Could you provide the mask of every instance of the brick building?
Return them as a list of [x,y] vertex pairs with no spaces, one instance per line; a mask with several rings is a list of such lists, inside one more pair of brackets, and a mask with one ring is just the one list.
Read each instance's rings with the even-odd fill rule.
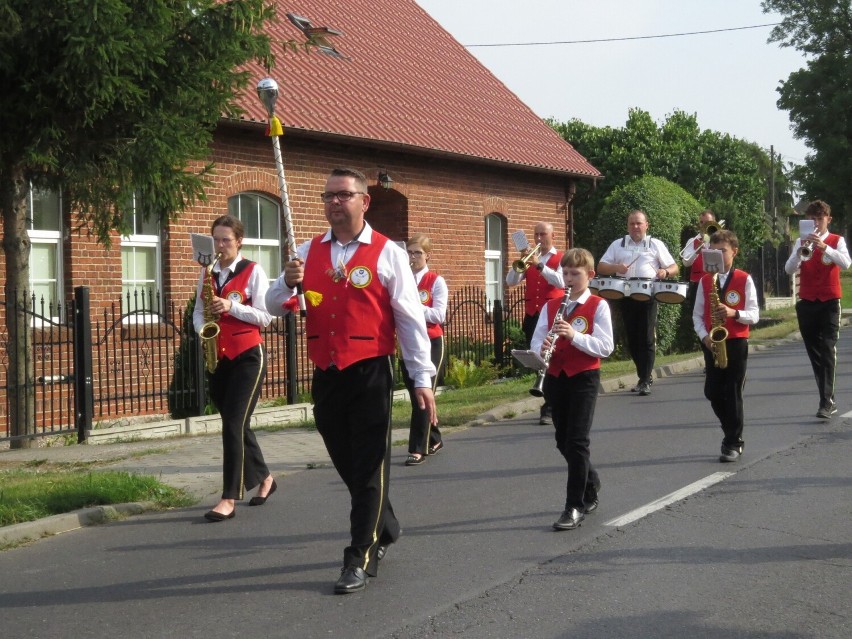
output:
[[[281,86],[276,112],[286,130],[281,142],[297,243],[327,228],[319,196],[329,170],[337,165],[355,167],[369,176],[372,203],[366,219],[378,230],[398,241],[423,231],[433,239],[434,253],[430,266],[445,276],[449,287],[474,284],[484,287],[488,300],[502,299],[505,272],[516,253],[509,236],[520,228],[530,236],[536,220],[553,222],[559,247],[568,245],[576,180],[596,180],[601,174],[555,133],[412,0],[277,0],[278,20],[268,30],[276,44],[277,66],[269,73],[258,66],[250,69],[253,77],[239,102],[247,112],[241,120],[222,120],[210,153],[215,169],[209,200],[186,211],[180,219],[165,226],[139,219],[131,220],[134,234],[116,238],[108,251],[75,227],[72,213],[63,206],[61,193],[33,192],[31,199],[31,290],[52,305],[67,299],[76,286],[90,286],[93,313],[127,299],[127,293],[152,293],[181,306],[193,297],[199,268],[191,259],[189,232],[208,232],[210,221],[226,210],[240,217],[247,228],[242,254],[261,263],[271,278],[277,277],[282,264],[280,198],[271,145],[265,134],[267,115],[254,91],[258,80],[270,74]],[[327,39],[340,56],[316,50],[295,52],[279,45],[286,41],[304,42],[307,36],[287,14],[298,15],[316,27],[330,27],[343,33]],[[391,189],[379,185],[380,173],[392,177]]]

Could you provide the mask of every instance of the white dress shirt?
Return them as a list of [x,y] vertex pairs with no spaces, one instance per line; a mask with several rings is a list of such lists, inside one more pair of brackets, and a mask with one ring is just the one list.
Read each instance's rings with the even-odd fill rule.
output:
[[[606,300],[598,304],[595,314],[592,332],[587,334],[575,332],[572,344],[581,351],[593,357],[604,358],[609,356],[614,348],[613,332],[610,309]],[[549,304],[545,304],[541,311],[530,345],[530,350],[536,353],[540,353],[544,341],[551,328],[552,320],[548,315]],[[587,301],[591,295],[591,291],[587,288],[569,307],[568,312],[563,319],[567,319],[573,309]]]
[[[759,320],[759,308],[756,289],[752,277],[748,274],[745,287],[745,299],[744,308],[739,311],[739,319],[735,320],[743,324],[755,325]],[[704,278],[699,281],[696,291],[695,303],[692,316],[694,329],[701,342],[709,333],[706,328],[704,314],[705,309]],[[731,272],[718,274],[719,289],[723,289]]]
[[[548,267],[546,263],[557,251],[554,246],[546,253],[541,255],[539,259],[542,266],[540,273],[547,283],[560,289],[564,287],[563,278],[560,265],[555,270]],[[506,275],[506,282],[509,287],[515,286],[525,279],[526,275],[526,271],[519,273],[510,268]],[[529,268],[536,268],[534,265]]]
[[[423,309],[406,251],[392,241],[388,241],[381,252],[377,264],[377,275],[380,282],[388,291],[403,361],[417,388],[432,388],[431,378],[438,374],[431,360],[431,345],[427,335]],[[333,265],[347,265],[355,254],[359,243],[368,244],[372,242],[373,230],[367,222],[356,239],[344,244],[332,238],[331,230],[326,231],[322,239],[323,243],[331,242],[331,261]],[[284,315],[289,311],[282,306],[295,294],[295,290],[286,285],[284,272],[270,287],[266,296],[266,304],[272,315]],[[311,240],[297,247],[297,255],[305,262],[305,268],[309,268],[308,257]],[[306,313],[312,313],[309,305]]]
[[[431,292],[432,298],[432,306],[422,305],[426,323],[441,324],[445,322],[448,299],[448,288],[443,277],[438,275],[433,284]],[[423,277],[429,270],[428,265],[414,274],[416,283],[419,285]]]
[[[838,247],[835,249],[827,245],[823,253],[830,260],[844,270],[849,268],[852,263],[848,249],[843,235],[839,235]],[[788,275],[793,275],[800,266],[802,261],[798,253],[799,249],[802,244],[802,237],[796,239],[796,241],[789,257],[785,264],[785,270]],[[830,233],[827,231],[819,238],[824,242]]]
[[668,268],[675,264],[675,260],[663,242],[647,234],[640,242],[634,242],[630,236],[626,235],[623,239],[618,239],[611,244],[599,261],[611,265],[629,265],[627,272],[622,276],[629,279],[637,277],[655,279],[658,270]]
[[[261,265],[256,263],[249,277],[245,293],[252,299],[252,305],[247,305],[231,300],[232,305],[228,314],[237,319],[264,328],[272,322],[272,315],[267,311],[266,294],[269,287],[268,278]],[[193,322],[196,332],[200,332],[201,328],[204,324],[204,317],[203,302],[201,297],[204,281],[207,276],[207,269],[202,267],[197,288],[196,302],[193,314]],[[220,286],[224,285],[230,275],[243,258],[239,253],[229,267],[220,267],[218,263],[213,267],[213,274]]]

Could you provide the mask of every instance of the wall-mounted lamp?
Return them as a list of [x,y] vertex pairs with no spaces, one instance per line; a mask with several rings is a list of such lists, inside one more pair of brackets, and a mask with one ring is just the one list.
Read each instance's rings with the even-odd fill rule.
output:
[[383,171],[378,173],[378,184],[386,190],[390,190],[393,185],[393,180],[390,175],[386,172]]

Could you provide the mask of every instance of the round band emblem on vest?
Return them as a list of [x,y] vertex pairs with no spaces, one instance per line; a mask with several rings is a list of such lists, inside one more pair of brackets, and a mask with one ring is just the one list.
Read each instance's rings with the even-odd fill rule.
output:
[[728,291],[725,296],[725,302],[730,306],[736,306],[740,301],[740,293],[737,291]]
[[571,325],[574,330],[579,333],[583,334],[587,333],[589,327],[589,323],[585,317],[578,316],[571,321]]
[[242,304],[244,300],[243,296],[241,292],[236,290],[233,290],[227,294],[227,299],[233,303],[238,303]]
[[420,290],[419,293],[420,300],[423,305],[428,304],[430,300],[430,292],[425,290]]
[[359,266],[352,269],[349,274],[349,280],[352,285],[357,288],[365,288],[371,283],[373,276],[372,272],[366,266]]

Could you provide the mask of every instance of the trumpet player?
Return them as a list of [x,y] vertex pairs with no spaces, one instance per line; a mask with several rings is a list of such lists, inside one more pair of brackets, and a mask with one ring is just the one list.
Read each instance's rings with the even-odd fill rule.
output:
[[[750,326],[760,320],[756,288],[750,275],[742,270],[733,268],[733,261],[738,252],[738,238],[731,230],[719,230],[710,237],[710,248],[721,252],[723,264],[721,273],[705,273],[699,282],[692,316],[694,329],[701,343],[704,355],[706,372],[704,393],[720,423],[723,433],[719,461],[724,462],[736,462],[742,454],[744,445],[743,434],[744,425],[743,392],[746,375]],[[722,325],[728,334],[722,343],[714,345],[711,339],[711,329]],[[727,364],[721,367],[713,348],[724,348]]]
[[[524,315],[522,327],[527,343],[530,344],[543,306],[550,300],[562,299],[563,293],[563,284],[560,263],[563,254],[554,247],[554,233],[552,224],[545,222],[538,222],[535,227],[535,244],[540,250],[530,249],[522,255],[526,270],[510,269],[506,276],[506,283],[510,288],[519,285],[522,281],[526,282],[524,297]],[[548,405],[546,400],[540,409],[540,424],[544,425],[550,422]]]
[[706,209],[699,214],[698,224],[699,232],[687,242],[680,254],[683,266],[689,268],[690,279],[689,284],[688,303],[694,303],[695,293],[699,282],[704,273],[701,249],[709,247],[709,238],[712,233],[704,234],[705,229],[712,230],[716,221],[715,215],[712,210]]
[[557,448],[567,462],[568,472],[564,509],[552,528],[558,531],[575,529],[597,506],[601,481],[590,460],[590,434],[599,387],[601,358],[609,356],[614,348],[611,316],[608,303],[588,290],[589,280],[595,276],[593,255],[585,249],[576,248],[567,250],[560,261],[565,290],[570,290],[568,306],[560,316],[558,312],[563,303],[561,299],[551,300],[542,308],[532,340],[531,350],[538,352],[546,359],[547,352],[551,350],[543,387],[544,397],[551,405]]
[[220,328],[217,350],[218,361],[210,379],[211,398],[222,418],[223,466],[223,490],[220,502],[204,515],[209,522],[220,522],[235,517],[235,501],[244,499],[244,492],[258,486],[257,494],[248,503],[253,506],[262,505],[277,487],[250,426],[252,413],[260,395],[261,385],[266,373],[266,359],[260,330],[270,324],[272,317],[267,311],[265,297],[268,287],[268,278],[260,265],[243,258],[240,252],[244,235],[244,225],[235,217],[225,214],[214,221],[211,228],[215,249],[220,257],[210,273],[202,267],[193,318],[195,329],[199,334],[205,321],[203,292],[206,279],[211,280],[212,292],[209,307]]
[[[840,282],[840,270],[849,268],[852,262],[844,237],[827,231],[832,218],[830,205],[817,199],[806,208],[805,217],[814,221],[814,232],[807,237],[798,239],[785,265],[785,270],[790,276],[800,269],[800,284],[796,306],[797,319],[804,344],[815,375],[819,396],[819,406],[816,417],[829,420],[837,411],[834,394],[836,361],[836,345],[839,337],[840,301],[842,294]],[[801,250],[803,243],[809,244],[811,255],[805,258]]]

